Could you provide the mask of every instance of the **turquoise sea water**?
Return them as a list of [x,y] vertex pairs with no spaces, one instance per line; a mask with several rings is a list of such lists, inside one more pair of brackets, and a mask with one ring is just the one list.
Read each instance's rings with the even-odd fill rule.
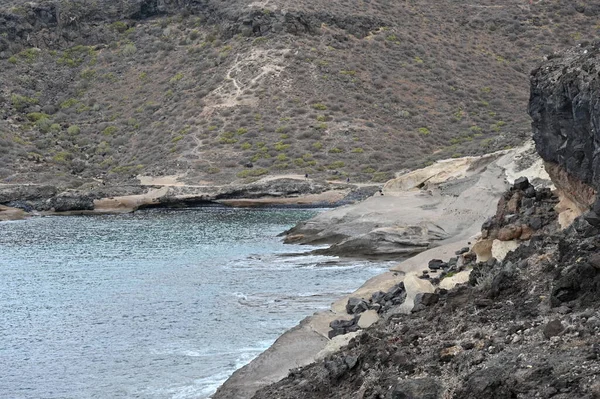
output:
[[21,221],[0,223],[0,398],[206,398],[235,370],[267,348],[281,333],[317,310],[327,308],[334,299],[357,288],[368,278],[383,271],[389,265],[305,255],[312,248],[282,244],[277,234],[314,214],[319,210],[237,209],[219,207],[178,210],[152,210],[117,216],[44,217]]

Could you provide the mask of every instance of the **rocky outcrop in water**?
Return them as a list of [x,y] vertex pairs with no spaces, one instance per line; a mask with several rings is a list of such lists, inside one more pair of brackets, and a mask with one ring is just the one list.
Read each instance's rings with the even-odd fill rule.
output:
[[265,179],[247,184],[232,184],[224,186],[150,186],[134,185],[106,186],[102,185],[76,190],[62,190],[54,186],[32,185],[0,185],[0,205],[5,205],[29,212],[36,211],[47,212],[93,211],[106,212],[117,211],[121,212],[153,207],[187,207],[213,204],[248,207],[273,206],[330,207],[353,203],[369,196],[378,190],[378,185],[358,187],[346,184],[334,184],[311,180],[288,178]]
[[[331,244],[329,248],[318,250],[320,254],[343,256],[392,257],[397,259],[414,255],[463,235],[471,236],[467,231],[478,230],[481,225],[494,211],[507,186],[507,180],[513,180],[516,173],[527,171],[535,183],[540,187],[550,182],[541,168],[541,160],[535,153],[531,153],[527,145],[519,149],[491,154],[480,157],[471,157],[442,161],[428,167],[410,172],[387,182],[381,193],[377,193],[361,203],[318,215],[314,218],[299,224],[285,233],[287,242],[306,244]],[[520,197],[541,195],[547,191],[539,191],[527,181],[528,194],[518,188],[519,197],[512,200],[515,210],[521,203]],[[533,200],[527,198],[525,205]]]

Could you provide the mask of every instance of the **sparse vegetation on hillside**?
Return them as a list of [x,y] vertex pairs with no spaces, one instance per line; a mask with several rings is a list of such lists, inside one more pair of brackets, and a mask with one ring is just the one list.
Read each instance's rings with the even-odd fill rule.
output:
[[[34,5],[16,2],[0,13],[0,20],[12,20],[30,32],[24,37],[0,23],[0,69],[4,83],[0,91],[0,179],[19,181],[105,177],[123,180],[137,174],[184,174],[188,180],[227,181],[273,173],[308,173],[313,177],[352,176],[353,181],[383,181],[399,170],[427,165],[437,159],[483,153],[516,145],[530,132],[526,106],[528,95],[528,72],[545,54],[596,37],[600,31],[597,21],[599,9],[565,0],[530,3],[514,0],[506,1],[476,0],[467,5],[450,1],[372,1],[328,2],[275,0],[267,10],[247,8],[251,1],[209,2],[206,8],[167,9],[164,14],[131,10],[131,19],[120,20],[99,8],[91,26],[91,12],[102,3],[83,9],[84,1],[65,2],[62,15],[76,15],[77,25],[58,20],[63,37],[52,21],[37,21],[48,26],[36,31],[31,22],[40,18]],[[311,21],[308,28],[293,25],[296,15]],[[250,26],[237,23],[245,14],[255,22]],[[283,7],[289,10],[290,20],[280,18]]]

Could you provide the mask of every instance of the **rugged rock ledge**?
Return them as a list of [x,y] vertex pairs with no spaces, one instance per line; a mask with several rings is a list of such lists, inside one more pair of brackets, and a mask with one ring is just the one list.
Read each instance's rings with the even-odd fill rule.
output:
[[221,2],[213,0],[127,0],[114,4],[108,1],[91,2],[80,0],[74,0],[67,3],[46,1],[23,3],[7,12],[0,12],[0,52],[10,51],[11,43],[16,43],[43,48],[56,48],[62,45],[76,42],[96,45],[105,41],[112,36],[109,28],[100,26],[102,22],[107,23],[128,19],[134,21],[160,16],[187,13],[203,16],[206,21],[220,26],[224,35],[230,37],[239,34],[246,36],[261,36],[272,32],[307,33],[315,33],[325,24],[343,29],[356,36],[363,37],[378,27],[389,25],[384,19],[373,16],[337,15],[324,11],[279,10],[275,5],[267,12],[261,7],[262,3],[249,1],[238,1],[230,7],[224,7]]
[[551,55],[550,60],[532,72],[529,111],[532,118],[533,135],[538,153],[547,163],[547,169],[560,193],[579,208],[579,214],[585,211],[595,199],[597,191],[600,187],[600,159],[597,155],[600,149],[598,134],[600,127],[600,79],[598,74],[600,70],[600,42],[585,44],[561,54]]
[[600,146],[598,139],[600,124],[600,76],[600,41],[592,44],[578,47],[564,53],[553,55],[549,61],[532,72],[529,112],[533,120],[533,135],[538,153],[545,161],[560,165],[571,176],[596,189],[600,188],[600,160],[597,156]]
[[58,214],[87,213],[114,213],[131,212],[141,208],[162,207],[180,207],[216,204],[231,206],[248,207],[274,206],[331,207],[350,203],[366,198],[378,190],[379,186],[361,186],[323,182],[303,179],[283,177],[264,179],[248,184],[236,184],[224,186],[147,185],[109,186],[98,185],[84,190],[61,190],[54,186],[36,185],[0,185],[0,204],[28,212],[37,212]]
[[520,173],[528,176],[538,185],[549,185],[549,179],[538,156],[533,149],[532,143],[519,148],[478,157],[469,157],[438,162],[431,166],[405,174],[386,183],[382,190],[361,203],[346,206],[317,216],[285,232],[287,242],[306,244],[330,244],[329,248],[317,251],[318,253],[342,256],[390,257],[396,259],[413,255],[439,245],[470,237],[495,210],[496,204],[507,187],[507,181],[513,181]]

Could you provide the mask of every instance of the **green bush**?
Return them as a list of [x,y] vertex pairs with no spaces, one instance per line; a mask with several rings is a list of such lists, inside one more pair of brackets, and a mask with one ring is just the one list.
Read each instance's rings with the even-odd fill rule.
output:
[[327,110],[327,106],[321,103],[316,103],[312,105],[312,109],[313,108],[317,110],[323,110],[321,111]]
[[59,123],[54,123],[50,126],[49,130],[54,133],[57,133],[61,131],[62,129]]
[[91,80],[96,76],[97,72],[96,70],[88,68],[87,68],[80,72],[80,77],[87,80]]
[[346,165],[345,164],[343,161],[335,161],[328,165],[327,164],[327,168],[332,170],[342,168]]
[[52,126],[52,122],[47,118],[41,118],[36,121],[36,125],[40,130],[41,131],[45,133],[49,132]]
[[126,23],[122,21],[116,21],[110,25],[110,28],[118,32],[119,33],[123,33],[127,31],[128,27]]
[[121,55],[126,56],[130,56],[134,55],[137,51],[137,50],[136,46],[132,43],[128,43],[124,45],[121,50]]
[[64,101],[60,104],[60,108],[65,109],[70,108],[75,105],[79,102],[78,100],[73,98],[70,98]]
[[56,153],[52,158],[54,162],[60,163],[64,163],[71,159],[73,157],[72,156],[69,152],[65,151],[61,151],[61,152]]
[[278,151],[283,151],[287,150],[290,146],[290,144],[284,144],[284,143],[280,141],[276,143],[275,142],[274,149]]
[[70,67],[76,67],[82,64],[88,56],[95,57],[95,52],[91,46],[86,46],[78,45],[64,51],[57,61],[60,64],[66,65]]
[[42,112],[31,112],[33,113],[28,113],[27,116],[28,119],[33,122],[36,122],[41,119],[47,118],[50,117],[46,114]]
[[11,97],[11,104],[19,111],[21,111],[27,107],[27,106],[32,105],[38,104],[38,100],[35,98],[33,98],[16,94],[12,94]]
[[71,135],[76,135],[80,133],[80,129],[79,126],[75,125],[72,125],[67,129],[67,133]]
[[219,137],[219,142],[223,144],[233,144],[237,142],[239,140],[238,139],[234,137],[234,133],[232,132],[224,132],[225,133],[222,133],[220,139]]
[[96,148],[95,154],[100,155],[110,152],[110,146],[106,141],[102,141]]
[[114,134],[117,130],[117,127],[113,126],[108,126],[103,130],[102,134],[106,136],[110,136]]
[[171,78],[169,82],[172,84],[176,83],[183,79],[184,76],[183,73],[180,72]]

